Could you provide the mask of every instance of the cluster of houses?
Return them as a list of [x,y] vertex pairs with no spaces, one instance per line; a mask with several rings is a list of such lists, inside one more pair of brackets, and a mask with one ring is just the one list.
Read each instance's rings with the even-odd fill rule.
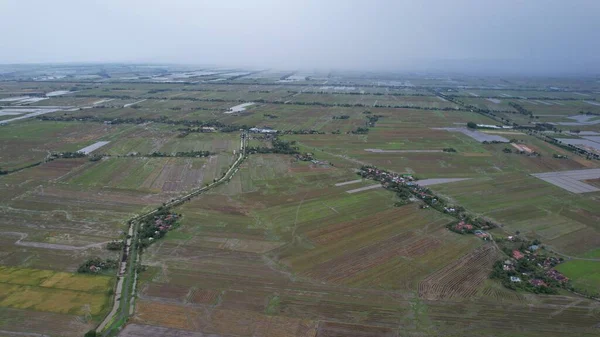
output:
[[311,153],[307,153],[299,154],[301,153],[295,154],[295,158],[300,161],[311,161],[315,160],[314,155]]
[[483,240],[487,240],[491,239],[490,235],[482,230],[496,227],[491,222],[478,219],[472,220],[470,224],[465,220],[470,218],[463,208],[458,206],[447,206],[444,200],[439,198],[435,195],[426,187],[421,186],[416,183],[416,179],[411,175],[407,174],[398,174],[389,172],[370,166],[363,166],[359,172],[362,177],[378,181],[386,188],[399,192],[399,196],[404,195],[408,192],[426,203],[420,208],[425,208],[432,207],[440,211],[453,215],[461,220],[457,224],[449,225],[449,229],[461,234],[472,233]]
[[148,223],[147,227],[146,224],[142,224],[140,228],[141,229],[140,234],[142,240],[147,239],[148,244],[155,240],[163,237],[174,225],[178,219],[178,215],[173,213],[168,213],[166,214],[155,215],[152,220]]
[[89,273],[96,274],[101,272],[105,270],[116,268],[117,264],[117,260],[107,259],[105,260],[98,257],[94,257],[89,259],[81,265],[79,266],[78,271],[80,273]]
[[156,216],[154,220],[154,226],[159,229],[157,230],[164,231],[168,231],[175,222],[176,222],[177,218],[177,214],[170,213],[163,217],[161,216]]
[[[476,236],[484,240],[490,240],[491,238],[490,234],[482,230],[481,224],[475,225],[464,220],[462,220],[457,223],[451,226],[450,229],[456,232],[465,234],[466,233],[472,233]],[[448,208],[448,213],[456,212],[457,210],[454,208]]]
[[331,164],[327,161],[323,161],[315,159],[313,154],[311,153],[305,153],[301,154],[299,153],[294,156],[297,160],[302,161],[310,162],[315,165],[325,166],[329,166]]
[[409,186],[414,184],[410,183],[416,180],[412,176],[407,174],[401,175],[395,173],[391,173],[374,167],[363,167],[360,172],[361,176],[375,180],[381,182],[384,187],[387,187],[386,184],[394,183],[399,184],[405,184]]
[[454,227],[455,230],[457,231],[464,232],[468,232],[472,230],[473,230],[474,226],[471,224],[467,223],[464,221],[459,221]]
[[546,272],[546,276],[559,282],[560,283],[565,283],[569,281],[569,277],[568,279],[566,276],[554,269],[551,269]]
[[[534,263],[538,267],[544,270],[544,274],[548,279],[553,280],[561,284],[568,283],[569,279],[561,273],[553,268],[563,260],[556,257],[547,257],[539,255],[535,252],[539,249],[538,245],[533,244],[523,251],[516,249],[512,251],[512,259],[509,259],[503,262],[503,270],[508,272],[515,271],[515,266],[519,261],[524,259]],[[528,282],[535,287],[549,287],[549,286],[545,279],[539,278],[539,272],[537,277],[531,278]],[[520,276],[510,276],[510,282],[517,283],[523,282]],[[522,272],[521,275],[529,277],[534,273],[532,272]]]

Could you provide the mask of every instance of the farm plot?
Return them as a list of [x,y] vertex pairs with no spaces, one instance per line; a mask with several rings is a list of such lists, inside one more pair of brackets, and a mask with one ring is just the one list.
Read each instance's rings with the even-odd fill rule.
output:
[[[364,108],[327,107],[318,106],[287,104],[261,104],[252,107],[252,113],[234,114],[223,114],[219,121],[227,124],[244,125],[248,125],[260,127],[269,127],[279,130],[316,130],[329,132],[339,130],[342,132],[347,132],[355,129],[360,126],[364,126],[366,120],[363,113]],[[335,116],[347,115],[350,119],[334,119]]]
[[568,144],[592,153],[600,154],[600,144],[599,139],[596,135],[595,137],[585,137],[585,139],[577,139],[555,138],[562,143]]
[[437,178],[432,179],[426,179],[417,181],[417,184],[421,186],[427,186],[441,184],[456,182],[471,179],[469,178]]
[[[364,165],[372,165],[400,173],[416,174],[420,179],[445,177],[450,178],[485,175],[503,171],[523,170],[523,164],[532,165],[532,159],[525,156],[509,158],[500,148],[496,148],[493,144],[480,144],[461,134],[457,135],[443,131],[430,130],[432,135],[439,136],[448,141],[435,142],[436,138],[430,139],[417,135],[418,131],[406,131],[398,130],[387,133],[383,131],[367,135],[303,135],[285,136],[286,140],[295,140],[302,151],[315,153],[318,158],[328,160],[338,167],[346,167],[355,168]],[[429,148],[451,147],[457,150],[457,153],[438,152],[429,152],[375,153],[364,151],[365,146],[376,146],[383,149],[387,146],[418,148]],[[406,138],[415,135],[410,141],[405,143]]]
[[232,153],[239,150],[240,142],[240,138],[239,133],[235,132],[236,133],[191,133],[182,138],[171,138],[157,150],[160,152],[169,153],[192,151],[208,151],[212,153],[219,153],[223,152]]
[[450,184],[444,184],[431,186],[432,190],[451,198],[461,205],[472,211],[491,218],[501,223],[512,232],[519,230],[530,237],[539,238],[544,242],[562,252],[575,255],[582,254],[600,244],[600,229],[598,225],[600,218],[598,211],[598,203],[593,196],[571,194],[559,188],[534,177],[518,173],[498,174],[485,178],[478,178]]
[[97,152],[117,156],[122,156],[132,154],[138,154],[147,155],[155,152],[159,152],[164,145],[177,138],[180,133],[172,129],[174,128],[158,124],[147,124],[143,125],[131,125],[121,132],[116,133],[105,139],[111,142]]
[[582,180],[600,179],[600,169],[589,169],[587,170],[577,170],[571,171],[553,172],[533,174],[532,175],[547,182],[573,193],[583,193],[596,192],[600,190],[594,186],[582,182]]
[[4,336],[49,336],[80,337],[95,326],[95,321],[86,321],[84,316],[79,316],[72,314],[62,314],[44,311],[24,310],[5,307],[0,307],[0,330]]
[[516,111],[508,104],[511,102],[517,100],[513,99],[486,98],[462,97],[460,100],[464,102],[465,104],[474,106],[481,109],[495,110],[498,111]]
[[8,169],[17,168],[43,160],[50,152],[70,151],[74,152],[101,138],[120,131],[124,127],[118,126],[108,126],[100,124],[86,124],[85,128],[82,123],[28,121],[30,122],[13,124],[3,127],[0,133],[0,161],[2,164],[2,169]]
[[108,144],[110,142],[108,141],[100,141],[93,144],[79,150],[76,152],[80,152],[85,154],[89,154],[94,151]]
[[[421,212],[412,204],[398,209],[388,209],[352,220],[332,224],[311,229],[304,234],[316,246],[312,249],[301,249],[290,247],[283,247],[277,251],[282,262],[303,276],[327,282],[357,286],[368,285],[395,289],[415,286],[417,280],[442,261],[438,255],[439,249],[452,243],[458,251],[466,249],[478,241],[460,240],[463,238],[443,235],[438,231],[450,220],[435,213]],[[408,268],[414,271],[410,275],[403,275],[401,271]],[[452,258],[456,255],[450,255],[445,258]],[[433,257],[438,257],[437,262]]]
[[456,336],[480,336],[484,335],[497,336],[551,336],[555,337],[564,336],[594,336],[597,332],[595,327],[598,316],[592,308],[591,302],[572,297],[562,296],[543,297],[539,296],[536,301],[530,302],[527,306],[523,303],[513,302],[509,304],[484,299],[470,302],[460,301],[423,301],[427,308],[427,318],[436,323],[440,331],[457,331]]
[[503,137],[495,135],[488,134],[474,130],[469,129],[465,128],[443,128],[443,130],[454,132],[460,132],[474,139],[479,142],[504,142],[508,143],[510,141]]
[[205,159],[201,158],[111,158],[97,162],[84,170],[72,176],[67,182],[75,186],[87,186],[106,187],[133,190],[145,191],[153,193],[179,193],[202,185],[204,181],[212,180],[216,175],[205,177],[205,173],[209,171],[207,166],[214,165],[218,162],[217,157]]
[[255,104],[256,103],[250,102],[248,103],[243,103],[232,107],[228,109],[225,113],[236,113],[245,111],[247,107],[249,107]]
[[[493,253],[479,254],[487,248],[476,238],[446,231],[445,226],[451,219],[439,213],[419,209],[414,205],[393,208],[394,195],[384,190],[348,194],[343,192],[357,185],[335,186],[332,182],[349,182],[355,175],[337,165],[326,169],[313,167],[309,163],[293,162],[290,157],[279,155],[251,155],[231,182],[183,205],[180,210],[183,215],[181,226],[166,235],[164,241],[150,247],[143,259],[150,268],[142,273],[139,299],[133,323],[204,333],[264,336],[262,328],[283,321],[283,336],[298,336],[298,320],[315,327],[314,322],[321,321],[321,333],[333,334],[351,330],[386,334],[396,330],[400,321],[413,321],[413,303],[398,291],[419,292],[419,284],[427,285],[440,300],[435,301],[435,319],[422,324],[435,331],[436,326],[448,327],[457,316],[447,317],[439,313],[440,307],[448,306],[450,312],[463,312],[453,307],[460,303],[468,311],[471,304],[459,300],[472,299],[491,305],[496,292],[485,292],[487,284],[487,259],[494,261]],[[505,300],[517,310],[526,310],[535,301],[516,297]],[[454,281],[456,289],[435,286],[440,279]],[[577,309],[567,309],[557,314],[561,323]],[[486,328],[485,317],[479,316],[473,324]],[[417,331],[416,323],[408,323],[406,331]],[[267,335],[279,335],[278,330],[268,330]],[[472,279],[464,279],[470,272],[477,276]],[[472,180],[447,185],[467,184]]]
[[582,290],[588,293],[593,294],[598,292],[598,284],[600,284],[600,261],[572,260],[559,265],[556,269],[568,277],[569,277],[574,287],[579,290]]
[[0,307],[5,307],[67,314],[88,315],[97,319],[107,307],[108,301],[108,296],[107,292],[111,285],[112,278],[107,276],[96,276],[80,275],[43,270],[0,267],[0,281],[3,285],[0,289]]
[[473,297],[477,294],[479,289],[489,277],[492,265],[497,259],[496,249],[493,245],[489,244],[473,251],[432,274],[426,277],[419,285],[419,296],[428,300],[432,300]]

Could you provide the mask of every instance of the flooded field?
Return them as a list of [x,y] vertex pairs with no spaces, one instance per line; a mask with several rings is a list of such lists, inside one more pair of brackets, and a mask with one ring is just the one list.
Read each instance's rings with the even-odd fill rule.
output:
[[460,132],[474,139],[479,142],[504,142],[508,143],[510,141],[505,138],[500,136],[487,134],[479,131],[473,130],[466,128],[434,128],[440,130],[444,130],[452,132]]
[[64,95],[71,93],[72,93],[71,91],[63,90],[56,90],[58,91],[53,91],[46,94],[47,97],[54,97]]
[[100,141],[93,144],[79,150],[76,152],[82,152],[80,153],[88,154],[110,143],[109,141]]
[[233,113],[245,111],[247,106],[248,107],[253,105],[256,103],[250,102],[249,103],[245,103],[237,105],[232,107],[227,111],[224,113],[230,114],[228,113]]

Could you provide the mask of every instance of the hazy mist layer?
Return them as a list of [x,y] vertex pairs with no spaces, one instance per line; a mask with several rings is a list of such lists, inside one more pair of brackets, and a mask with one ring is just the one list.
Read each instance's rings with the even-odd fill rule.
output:
[[281,0],[213,1],[175,0],[165,1],[143,0],[115,0],[93,1],[69,0],[2,0],[0,8],[0,63],[69,62],[140,62],[204,64],[277,68],[344,69],[404,71],[456,71],[476,73],[567,74],[595,74],[600,72],[600,0],[530,0],[476,1],[458,0],[384,1],[324,0],[290,1]]

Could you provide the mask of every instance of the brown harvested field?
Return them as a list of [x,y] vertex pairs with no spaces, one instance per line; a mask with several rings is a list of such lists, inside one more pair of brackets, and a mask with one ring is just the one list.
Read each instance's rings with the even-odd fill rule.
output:
[[419,284],[419,296],[429,300],[434,300],[458,298],[467,298],[474,297],[489,275],[493,263],[497,258],[497,249],[491,243],[476,249],[468,254],[430,275]]
[[86,322],[82,316],[44,312],[39,311],[15,309],[12,308],[0,307],[0,334],[7,337],[20,336],[49,336],[80,337],[95,326],[92,322]]
[[[200,332],[169,328],[158,326],[147,325],[137,324],[128,324],[119,334],[120,337],[206,337],[206,335]],[[214,335],[211,337],[219,337],[221,336]]]
[[[107,282],[98,285],[56,272],[74,271],[89,257],[118,258],[121,251],[107,251],[106,242],[124,236],[127,220],[220,177],[235,159],[240,143],[240,127],[265,127],[283,131],[276,137],[328,164],[319,164],[284,154],[249,154],[230,180],[171,210],[182,215],[177,226],[142,252],[132,316],[119,333],[121,337],[372,337],[429,336],[480,337],[596,336],[600,319],[599,303],[565,292],[551,296],[509,290],[489,276],[491,263],[505,256],[487,241],[449,231],[446,226],[457,219],[449,214],[420,208],[420,200],[403,205],[397,193],[381,188],[350,194],[345,192],[375,184],[367,179],[344,187],[335,183],[358,180],[355,170],[367,164],[423,178],[469,178],[473,179],[430,187],[437,195],[465,208],[473,217],[488,217],[504,225],[491,231],[495,239],[519,231],[521,237],[541,240],[546,248],[590,259],[600,245],[598,195],[573,196],[529,175],[533,173],[595,168],[600,164],[518,130],[484,131],[516,140],[514,145],[541,153],[539,157],[503,152],[509,144],[482,144],[464,135],[433,128],[463,128],[467,123],[494,124],[502,123],[450,101],[450,96],[486,107],[511,110],[507,96],[536,96],[521,103],[537,115],[532,119],[519,113],[494,113],[519,123],[571,121],[563,110],[596,109],[583,101],[599,99],[597,84],[590,80],[496,78],[450,75],[440,77],[411,74],[363,74],[295,72],[288,84],[285,72],[264,71],[246,76],[219,75],[239,70],[219,69],[210,75],[194,75],[190,69],[106,65],[110,77],[75,81],[81,72],[96,74],[101,70],[82,65],[71,76],[44,81],[2,81],[0,98],[59,90],[77,90],[38,104],[89,104],[99,101],[98,106],[51,113],[42,118],[73,119],[69,121],[24,120],[0,127],[0,168],[9,170],[42,160],[51,152],[75,151],[100,141],[111,142],[94,153],[107,155],[102,160],[59,159],[0,177],[0,265],[31,271],[31,276],[0,286],[0,336],[81,336],[94,327],[108,303]],[[251,133],[250,146],[278,150],[270,135]],[[247,102],[255,102],[243,112],[224,114],[225,109]],[[5,78],[38,76],[21,69],[15,72],[1,72]],[[190,158],[180,152],[211,151],[210,157]],[[215,132],[200,132],[199,125],[217,125]],[[581,126],[582,131],[598,131],[598,124]],[[386,104],[415,108],[387,108]],[[554,154],[567,155],[568,159],[554,158]],[[554,101],[544,96],[569,98]],[[470,90],[481,98],[468,98]],[[42,279],[46,272],[59,274]]]
[[[487,280],[490,263],[495,260],[494,251],[472,236],[454,234],[444,227],[450,219],[432,211],[418,209],[415,204],[396,208],[388,200],[389,192],[384,190],[348,195],[343,187],[334,187],[332,182],[352,180],[339,174],[337,166],[316,180],[310,180],[312,172],[290,173],[288,168],[296,163],[281,160],[282,156],[266,155],[251,158],[258,167],[246,165],[241,168],[239,184],[244,187],[233,192],[225,187],[187,203],[180,209],[183,216],[182,226],[145,252],[144,260],[152,268],[141,276],[154,292],[168,283],[165,297],[141,297],[133,322],[219,335],[254,336],[273,335],[275,330],[266,329],[276,318],[281,320],[283,337],[300,335],[293,326],[306,326],[293,320],[306,321],[314,334],[338,336],[393,336],[396,331],[428,331],[430,335],[440,335],[454,326],[463,336],[478,336],[469,326],[486,329],[486,317],[477,315],[477,320],[457,313],[469,311],[474,300],[478,307],[495,307],[488,314],[499,322],[507,305],[525,313],[532,305],[534,313],[544,312],[549,304],[542,304],[538,296],[523,296],[501,288]],[[562,322],[580,309],[568,308],[559,313]],[[564,333],[569,333],[547,318],[543,321]],[[247,243],[269,246],[264,249],[247,249]],[[507,336],[520,331],[518,325],[511,325]],[[420,289],[427,289],[423,299],[415,298]],[[594,317],[585,317],[577,324],[588,324]],[[531,331],[546,331],[540,323]],[[592,311],[591,302],[580,305]],[[496,306],[500,300],[505,306]]]
[[208,312],[202,309],[175,305],[153,303],[142,300],[138,302],[136,314],[133,320],[135,324],[142,324],[157,325],[174,329],[193,330],[208,334],[220,336],[253,336],[276,337],[311,337],[315,336],[317,325],[314,321],[295,318],[290,318],[279,316],[268,316],[260,313],[244,310],[215,309]]
[[194,328],[188,316],[192,311],[192,309],[171,304],[164,304],[157,302],[151,302],[143,300],[138,300],[136,303],[136,314],[133,319],[133,323],[154,325],[177,329],[191,330]]
[[330,322],[320,322],[316,337],[368,337],[372,336],[383,337],[398,337],[397,329],[374,326],[357,325],[353,324]]
[[190,290],[186,287],[172,286],[174,285],[152,283],[145,287],[142,291],[143,296],[158,297],[167,299],[171,299],[183,302],[186,298]]
[[215,290],[209,289],[195,289],[197,290],[193,290],[193,294],[190,302],[196,304],[204,304],[208,305],[215,304],[221,292]]
[[99,140],[124,131],[129,128],[125,126],[116,126],[97,124],[90,124],[59,122],[28,121],[27,123],[18,123],[4,128],[0,135],[0,161],[4,169],[13,169],[41,161],[47,156],[49,152],[76,151]]
[[108,158],[92,164],[70,176],[65,182],[72,186],[109,188],[140,191],[148,193],[180,193],[202,185],[205,181],[212,180],[214,176],[222,170],[230,159],[219,156],[213,156],[209,158]]
[[562,336],[566,335],[579,336],[594,336],[598,334],[597,327],[598,319],[597,304],[593,304],[588,300],[581,300],[573,297],[551,296],[539,296],[536,301],[532,301],[528,304],[521,304],[492,301],[426,301],[428,319],[440,322],[439,329],[443,331],[454,331],[456,336],[481,336],[483,331],[489,336],[497,336],[497,331],[502,331],[506,337],[515,335],[534,336]]
[[492,281],[487,281],[485,286],[482,288],[480,290],[481,295],[499,302],[505,302],[526,301],[526,294],[521,293],[504,288],[503,286]]
[[463,206],[497,221],[513,232],[517,230],[530,236],[535,237],[563,253],[576,256],[596,248],[600,240],[598,222],[600,218],[597,205],[597,197],[592,193],[576,195],[534,177],[515,173],[509,174],[499,174],[486,178],[481,178],[450,184],[432,186],[433,190],[454,200]]

